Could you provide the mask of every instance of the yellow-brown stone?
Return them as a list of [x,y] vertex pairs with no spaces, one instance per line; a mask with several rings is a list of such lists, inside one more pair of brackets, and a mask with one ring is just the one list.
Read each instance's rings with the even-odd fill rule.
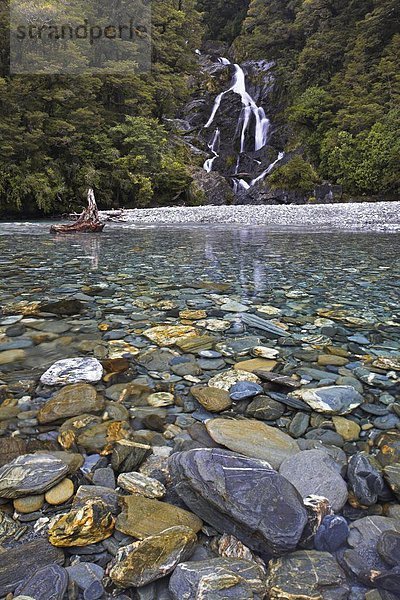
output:
[[111,536],[114,530],[115,524],[114,518],[106,508],[104,503],[97,499],[95,500],[88,500],[82,507],[72,510],[68,513],[60,516],[52,523],[49,529],[49,541],[54,546],[61,547],[84,546],[102,541]]
[[141,587],[165,576],[172,572],[177,565],[190,557],[195,549],[197,538],[193,530],[182,526],[176,526],[163,531],[159,534],[150,537],[123,548],[117,556],[115,565],[110,572],[110,576],[114,584],[120,588]]
[[193,321],[204,319],[207,317],[207,312],[204,310],[184,310],[179,312],[179,317],[186,320]]
[[13,504],[16,511],[23,514],[28,514],[39,510],[43,507],[44,501],[44,497],[43,493],[38,495],[32,495],[20,498],[14,499]]
[[358,440],[361,431],[361,427],[355,422],[349,419],[344,418],[339,416],[334,416],[332,419],[337,433],[341,435],[345,441],[354,441]]
[[275,360],[271,360],[262,358],[256,358],[239,362],[234,365],[234,369],[237,370],[253,373],[258,370],[271,371],[276,367],[277,363]]
[[66,478],[50,490],[46,492],[45,497],[46,502],[52,505],[59,505],[64,503],[72,497],[74,493],[74,484],[70,479]]
[[188,511],[173,505],[167,503],[137,495],[132,496],[125,496],[121,498],[122,511],[117,518],[116,529],[128,535],[141,539],[158,534],[167,529],[179,525],[188,527],[196,533],[202,528],[202,521],[195,515]]
[[194,337],[198,334],[192,326],[174,325],[168,326],[157,326],[146,330],[142,333],[147,338],[161,347],[167,347],[175,345],[178,341],[182,341],[188,338]]
[[230,408],[232,404],[229,393],[225,390],[214,387],[192,387],[191,392],[198,402],[207,410],[211,412],[221,412]]
[[88,384],[82,383],[72,384],[64,387],[45,403],[39,412],[37,416],[39,423],[48,423],[86,413],[101,411],[104,407],[104,399],[99,395],[94,387]]

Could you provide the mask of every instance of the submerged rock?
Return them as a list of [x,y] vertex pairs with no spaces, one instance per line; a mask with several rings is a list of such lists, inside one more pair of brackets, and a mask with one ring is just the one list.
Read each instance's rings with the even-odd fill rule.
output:
[[328,499],[334,511],[339,511],[345,504],[347,500],[348,494],[347,486],[340,474],[340,469],[333,459],[324,451],[315,449],[311,450],[303,451],[286,459],[282,464],[279,470],[280,474],[293,484],[303,498],[313,495],[322,496]]
[[196,329],[190,326],[176,325],[172,325],[168,326],[157,326],[146,330],[142,333],[151,341],[162,347],[167,347],[175,345],[179,341],[196,336],[197,334]]
[[191,393],[202,406],[207,410],[211,412],[221,412],[230,408],[232,404],[229,394],[226,390],[210,387],[191,387]]
[[73,358],[57,361],[42,375],[40,380],[42,384],[51,386],[71,384],[83,382],[96,383],[101,380],[103,373],[103,368],[100,362],[94,358]]
[[323,414],[342,415],[348,414],[363,403],[363,398],[360,393],[350,386],[330,386],[313,389],[300,389],[290,395],[303,400],[314,410]]
[[65,462],[48,454],[28,454],[19,457],[4,466],[0,469],[0,498],[17,498],[30,495],[36,495],[46,491],[55,485],[66,476],[69,470]]
[[333,556],[327,552],[307,551],[298,551],[283,557],[271,560],[268,567],[267,584],[270,600],[296,599],[300,600],[347,600],[349,591],[345,574]]
[[232,386],[239,382],[249,382],[253,383],[260,384],[260,379],[255,375],[251,373],[244,371],[237,370],[233,369],[216,375],[208,381],[208,386],[213,387],[229,391]]
[[147,537],[143,540],[122,548],[116,556],[116,563],[112,568],[109,574],[114,584],[120,588],[141,587],[167,575],[181,562],[190,558],[195,548],[197,537],[192,529],[182,526],[177,526],[165,530],[158,534]]
[[39,412],[37,418],[39,422],[43,424],[75,416],[86,413],[98,412],[104,408],[104,400],[97,392],[95,388],[87,384],[78,383],[64,387],[49,400],[45,404]]
[[268,557],[296,548],[307,520],[307,514],[299,494],[291,484],[263,461],[244,457],[225,450],[213,449],[199,449],[172,455],[170,459],[170,471],[175,490],[186,505],[205,521],[222,533],[232,534],[249,547],[264,556]]
[[213,419],[206,422],[206,427],[209,434],[214,441],[221,445],[225,446],[231,450],[252,458],[257,458],[268,462],[274,469],[278,469],[284,460],[300,451],[296,441],[289,436],[278,429],[265,424],[256,420]]
[[245,600],[264,600],[266,592],[266,588],[263,569],[254,563],[245,560],[222,558],[216,558],[207,560],[182,563],[175,569],[170,581],[169,588],[174,600],[201,598],[208,598],[218,600],[238,599]]

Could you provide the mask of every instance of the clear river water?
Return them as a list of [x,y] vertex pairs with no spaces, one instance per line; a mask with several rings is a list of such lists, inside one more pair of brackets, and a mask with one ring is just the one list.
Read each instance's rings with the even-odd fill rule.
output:
[[[321,335],[321,327],[331,324],[347,327],[347,334],[359,334],[378,341],[379,356],[398,350],[400,335],[399,305],[400,273],[397,249],[400,236],[368,233],[277,233],[263,227],[225,226],[176,226],[142,227],[110,225],[100,235],[49,235],[49,223],[2,223],[0,227],[0,304],[4,312],[0,319],[0,352],[22,350],[18,358],[0,366],[0,378],[9,383],[23,378],[38,377],[55,359],[96,354],[100,357],[129,355],[131,345],[136,349],[150,344],[140,334],[145,328],[162,323],[177,324],[183,322],[178,312],[186,309],[206,309],[207,317],[231,321],[231,330],[217,332],[218,339],[247,332],[239,311],[223,309],[229,300],[245,305],[250,312],[279,324],[296,335]],[[77,297],[90,307],[79,316],[38,315],[26,308],[31,302]],[[23,335],[9,337],[6,331],[14,319],[22,319],[21,314],[25,314]],[[115,338],[112,352],[105,332]],[[390,333],[382,336],[378,333],[382,326]],[[258,309],[266,305],[273,309]],[[102,330],[101,323],[109,323]]]

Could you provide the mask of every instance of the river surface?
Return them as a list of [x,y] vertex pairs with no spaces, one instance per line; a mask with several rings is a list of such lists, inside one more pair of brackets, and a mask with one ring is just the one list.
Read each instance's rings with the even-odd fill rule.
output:
[[8,382],[39,375],[56,359],[92,354],[110,354],[101,324],[108,323],[104,330],[124,330],[116,336],[137,348],[150,343],[139,335],[146,326],[162,323],[179,324],[179,309],[209,308],[208,316],[231,320],[234,329],[226,334],[246,332],[238,313],[220,310],[221,305],[230,300],[246,305],[251,313],[257,310],[255,306],[272,305],[276,310],[272,316],[262,312],[258,314],[302,333],[321,333],[321,324],[314,321],[322,317],[350,328],[346,333],[376,334],[382,324],[391,332],[381,339],[379,355],[398,350],[400,329],[399,307],[400,274],[398,252],[400,235],[348,233],[277,233],[261,227],[203,225],[199,226],[123,227],[110,224],[102,234],[53,236],[48,233],[49,223],[2,223],[0,227],[0,303],[5,315],[27,314],[26,304],[49,299],[79,298],[87,309],[78,316],[25,315],[23,335],[9,337],[6,330],[11,321],[0,316],[0,351],[23,350],[23,357],[0,366],[0,378]]

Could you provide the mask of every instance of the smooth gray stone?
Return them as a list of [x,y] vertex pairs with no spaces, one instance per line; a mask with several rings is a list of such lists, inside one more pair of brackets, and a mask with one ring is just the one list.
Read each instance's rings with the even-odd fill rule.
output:
[[316,450],[309,450],[298,453],[286,459],[282,464],[279,470],[280,474],[293,484],[303,498],[310,496],[321,496],[327,498],[335,512],[339,511],[345,505],[348,495],[347,486],[340,474],[340,469],[333,459],[324,451],[315,449]]
[[384,490],[384,482],[381,474],[371,463],[366,454],[361,453],[357,453],[350,458],[347,475],[351,488],[359,502],[365,506],[372,506],[377,503],[379,496]]
[[271,468],[267,462],[242,456],[226,450],[218,449],[198,449],[172,455],[169,461],[169,466],[173,484],[176,492],[189,509],[220,532],[232,534],[258,553],[267,558],[295,548],[299,541],[307,521],[307,514],[301,498],[293,485]]
[[258,396],[248,406],[246,411],[246,415],[259,420],[275,420],[279,418],[284,414],[285,410],[285,406],[279,402],[278,402],[267,396]]
[[259,329],[273,335],[281,337],[287,337],[291,335],[284,329],[275,325],[267,320],[261,318],[254,315],[246,314],[242,313],[241,316],[242,321],[247,325],[254,328]]
[[39,494],[48,490],[54,486],[66,476],[69,471],[68,467],[65,462],[49,454],[27,454],[18,457],[0,469],[0,498],[17,498],[34,494]]
[[40,569],[26,581],[18,591],[19,594],[32,597],[36,600],[62,600],[66,591],[68,584],[68,575],[66,570],[62,567],[56,564],[52,564],[44,567]]
[[28,543],[21,544],[14,548],[8,549],[0,555],[0,597],[6,596],[9,593],[13,593],[29,576],[33,574],[42,567],[57,564],[62,565],[64,562],[64,554],[62,550],[53,546],[45,538],[40,538]]
[[169,589],[174,600],[194,600],[202,597],[211,600],[261,600],[265,597],[266,589],[263,569],[255,563],[245,560],[226,558],[217,558],[209,560],[181,563],[175,570],[170,580]]

